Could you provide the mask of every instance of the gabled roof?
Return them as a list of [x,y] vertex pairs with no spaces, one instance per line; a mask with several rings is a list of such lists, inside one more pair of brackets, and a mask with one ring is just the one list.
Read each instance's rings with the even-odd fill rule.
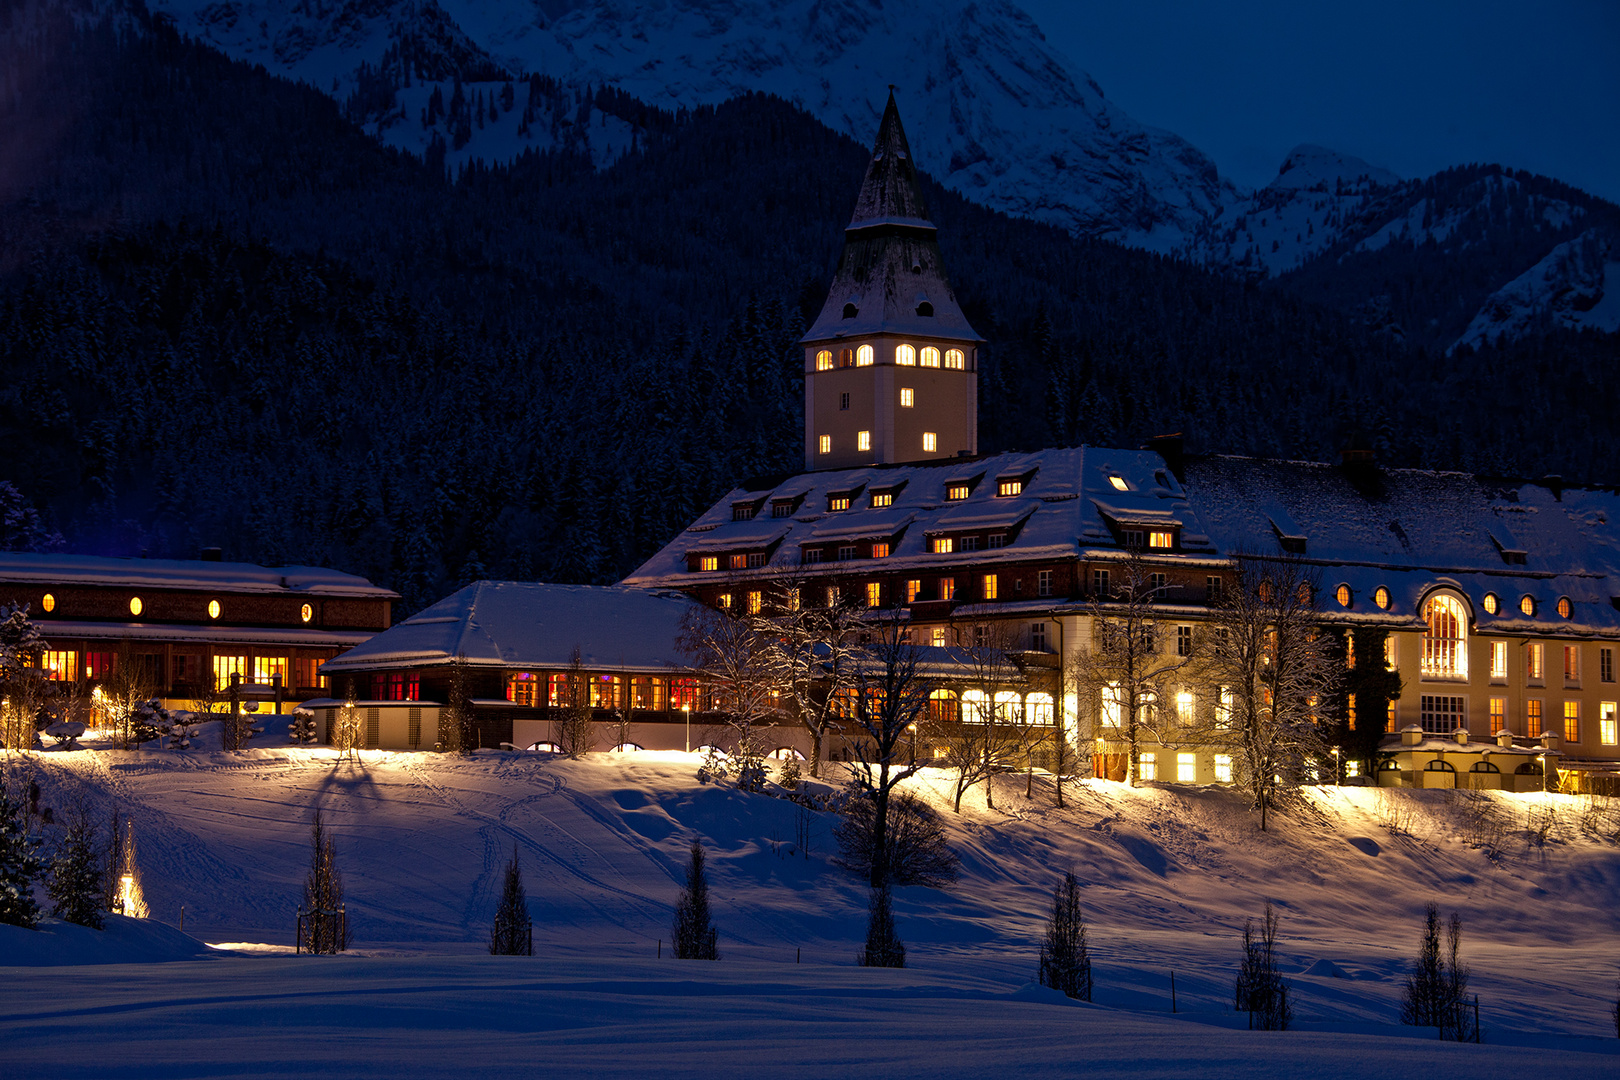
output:
[[802,340],[808,344],[884,333],[976,344],[982,340],[969,325],[948,282],[938,245],[936,227],[929,221],[916,169],[891,92],[849,226],[840,262],[821,313]]
[[677,646],[683,620],[696,603],[682,594],[616,586],[609,587],[482,581],[462,589],[322,666],[325,673],[446,665],[461,657],[472,667],[559,669],[567,667],[577,647],[584,665],[593,670],[660,671],[685,664]]

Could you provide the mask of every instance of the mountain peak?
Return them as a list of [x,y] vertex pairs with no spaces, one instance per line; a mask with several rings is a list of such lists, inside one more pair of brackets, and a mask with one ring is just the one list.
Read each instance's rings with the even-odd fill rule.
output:
[[1359,158],[1313,144],[1301,144],[1290,151],[1280,167],[1277,176],[1267,187],[1272,190],[1331,189],[1350,185],[1391,186],[1400,183],[1402,179],[1388,170],[1374,166]]

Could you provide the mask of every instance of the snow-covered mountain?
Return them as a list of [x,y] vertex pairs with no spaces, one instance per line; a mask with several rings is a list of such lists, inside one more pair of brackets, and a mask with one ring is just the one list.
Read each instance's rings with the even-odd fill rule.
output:
[[1492,295],[1456,344],[1473,346],[1492,342],[1503,336],[1517,337],[1546,326],[1620,332],[1620,235],[1610,229],[1591,229],[1553,249],[1542,261]]
[[[631,133],[591,110],[584,88],[610,86],[662,108],[718,103],[748,90],[777,93],[863,143],[871,139],[892,82],[920,164],[940,181],[985,205],[1075,231],[1165,251],[1178,249],[1238,197],[1209,158],[1178,136],[1140,124],[1107,100],[1097,83],[1048,45],[1034,20],[1005,0],[487,0],[154,0],[152,9],[173,16],[180,29],[237,56],[359,103],[363,118],[386,142],[421,153],[439,136],[448,144],[448,160],[507,157],[527,146],[548,146],[563,135],[588,139],[593,154],[605,160],[629,145]],[[573,108],[563,109],[554,94],[545,106],[567,122],[536,124],[519,85],[515,105],[501,100],[507,76],[543,74],[574,90]],[[466,97],[486,103],[460,140],[429,107],[434,89],[447,101],[458,75]]]

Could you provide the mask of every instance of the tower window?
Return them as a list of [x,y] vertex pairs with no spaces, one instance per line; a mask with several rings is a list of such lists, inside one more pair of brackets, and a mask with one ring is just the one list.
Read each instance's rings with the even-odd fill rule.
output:
[[845,347],[847,348],[840,349],[838,367],[843,368],[854,367],[854,349]]
[[871,431],[862,430],[857,433],[857,449],[860,451],[870,451],[872,447]]
[[900,406],[906,408],[914,407],[915,401],[914,389],[907,387],[903,387],[900,391]]
[[948,349],[944,355],[944,367],[947,369],[960,370],[964,370],[965,366],[965,357],[963,351],[959,349]]
[[848,411],[850,404],[850,395],[847,391],[840,394],[840,411]]
[[917,361],[915,347],[909,344],[901,344],[896,347],[895,363],[902,366],[915,366]]
[[933,432],[924,432],[922,438],[922,448],[925,453],[932,453],[937,452],[937,434]]
[[860,345],[856,351],[856,366],[871,366],[874,362],[874,351],[871,345]]
[[922,348],[920,360],[921,366],[926,367],[939,368],[941,365],[940,349],[932,346]]
[[818,351],[815,355],[816,371],[822,371],[831,370],[833,367],[833,355],[831,350],[824,349]]
[[848,319],[854,319],[858,314],[858,309],[856,305],[852,303],[845,303],[843,310],[843,318]]
[[821,454],[828,454],[831,450],[831,439],[830,435],[820,435],[818,438],[818,452]]
[[923,301],[917,305],[916,314],[921,317],[933,317],[934,313],[933,305],[927,301]]

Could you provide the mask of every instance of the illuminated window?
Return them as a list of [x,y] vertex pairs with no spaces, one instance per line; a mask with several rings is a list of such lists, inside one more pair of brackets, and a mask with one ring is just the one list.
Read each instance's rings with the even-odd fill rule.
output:
[[[840,349],[837,366],[840,368],[849,368],[854,366],[854,349],[847,347]],[[854,310],[853,305],[846,305],[846,317],[852,317],[850,313]]]
[[1394,700],[1388,700],[1386,708],[1386,724],[1385,729],[1386,733],[1394,733],[1397,729],[1397,715],[1396,704]]
[[630,707],[637,710],[664,711],[667,694],[664,680],[654,677],[633,677],[630,681]]
[[829,608],[835,607],[841,602],[842,596],[840,587],[836,585],[825,586],[824,593],[825,606]]
[[1437,734],[1449,734],[1466,725],[1466,699],[1460,696],[1444,695],[1420,695],[1420,716],[1423,732]]
[[1337,588],[1335,594],[1336,601],[1340,604],[1341,607],[1347,608],[1351,606],[1352,598],[1352,593],[1350,587],[1346,584],[1340,584]]
[[1505,729],[1507,722],[1506,713],[1507,699],[1502,697],[1490,697],[1488,704],[1488,713],[1490,732],[1493,735]]
[[47,593],[42,597],[41,606],[46,613],[54,612],[56,605],[56,601],[53,594]]
[[719,567],[719,560],[718,556],[700,556],[699,561],[699,571],[717,571]]
[[1568,645],[1563,648],[1564,660],[1564,679],[1566,683],[1578,684],[1580,680],[1579,653],[1579,646]]
[[895,360],[896,364],[904,366],[915,366],[917,361],[915,347],[909,344],[899,344],[896,349]]
[[1231,783],[1233,776],[1233,759],[1231,754],[1215,754],[1214,759],[1214,776],[1217,783]]
[[78,655],[76,651],[48,650],[42,654],[42,664],[48,680],[73,682],[78,680]]
[[871,431],[862,430],[857,432],[857,449],[860,451],[870,451],[872,447]]
[[732,554],[728,556],[728,567],[732,570],[737,570],[746,568],[747,562],[746,554]]
[[998,483],[997,497],[1012,497],[1020,495],[1022,490],[1022,480],[1005,480]]
[[313,609],[312,605],[306,603],[301,606],[300,617],[302,622],[307,623],[311,621],[313,617]]
[[1148,534],[1148,543],[1150,548],[1170,549],[1174,547],[1174,535],[1173,531],[1157,530],[1150,530]]
[[1397,639],[1393,634],[1389,634],[1385,637],[1384,644],[1385,664],[1387,670],[1394,671],[1398,667]]
[[922,584],[920,579],[908,579],[905,584],[906,601],[908,605],[914,603],[920,593]]
[[915,399],[914,389],[907,387],[902,387],[900,390],[900,406],[906,408],[914,407]]
[[1492,593],[1486,593],[1483,599],[1483,607],[1487,614],[1494,615],[1498,614],[1500,607],[1500,601],[1496,594]]
[[886,558],[890,555],[891,545],[886,542],[874,542],[872,546],[871,558]]
[[944,365],[945,369],[962,370],[965,368],[965,357],[963,351],[959,349],[948,349],[944,355]]
[[132,615],[138,616],[142,613],[143,605],[141,598],[137,597],[132,597],[129,603],[129,610]]
[[[295,688],[325,689],[328,685],[328,676],[319,673],[319,668],[322,662],[320,658],[301,658],[294,661]],[[183,673],[177,668],[174,679],[178,682],[184,681]],[[177,661],[184,658],[176,656]]]
[[1534,616],[1536,604],[1534,598],[1530,595],[1526,594],[1521,599],[1519,606],[1520,611],[1527,616]]
[[968,499],[971,493],[971,489],[969,485],[963,484],[948,486],[946,492],[946,499],[949,501],[958,501]]
[[1467,614],[1460,601],[1446,593],[1429,597],[1422,608],[1427,627],[1423,639],[1421,670],[1424,676],[1465,678],[1467,674],[1467,660],[1466,643]]
[[253,682],[263,684],[271,684],[279,676],[283,685],[287,685],[287,676],[288,662],[285,657],[275,657],[255,656],[253,664]]
[[935,647],[943,647],[946,643],[946,630],[942,627],[933,627],[931,633],[931,644]]
[[866,606],[869,608],[876,608],[881,607],[882,599],[881,583],[877,582],[868,582],[865,587],[866,599]]
[[1356,693],[1348,693],[1346,697],[1346,721],[1348,730],[1353,731],[1357,730],[1358,716],[1358,702]]
[[1355,639],[1353,633],[1347,632],[1344,638],[1345,648],[1345,662],[1347,670],[1356,668]]
[[891,506],[893,503],[893,496],[892,492],[874,492],[871,496],[871,506],[874,508],[882,508]]
[[1561,597],[1557,602],[1556,609],[1560,617],[1566,620],[1572,618],[1572,604],[1568,597]]
[[936,723],[953,723],[958,722],[959,718],[956,695],[949,690],[939,689],[931,692],[929,700],[929,715],[931,720]]
[[513,704],[523,707],[533,707],[537,705],[539,680],[535,674],[530,672],[515,672],[507,674],[506,685],[506,699]]
[[609,709],[619,708],[621,704],[621,680],[619,676],[597,675],[589,678],[589,703],[592,708]]
[[922,448],[925,453],[932,453],[937,452],[937,434],[933,432],[924,432],[922,438]]
[[1563,738],[1565,742],[1576,743],[1580,741],[1579,714],[1579,701],[1565,701],[1563,705]]
[[1122,477],[1116,475],[1112,475],[1108,478],[1111,485],[1118,491],[1128,491],[1129,487],[1127,483]]
[[1377,607],[1381,609],[1386,609],[1390,606],[1391,596],[1389,591],[1386,587],[1380,586],[1374,592],[1374,601]]
[[997,588],[998,582],[997,575],[993,574],[987,574],[982,576],[982,599],[987,600],[993,600],[997,599]]
[[1175,697],[1175,704],[1177,719],[1181,724],[1190,726],[1194,721],[1195,715],[1195,699],[1192,692],[1184,690],[1178,692]]
[[820,435],[818,439],[818,452],[821,454],[828,454],[831,450],[831,439],[830,435]]
[[954,549],[953,537],[935,537],[932,541],[932,551],[935,553],[951,553]]
[[1599,715],[1600,727],[1599,737],[1602,744],[1612,746],[1620,742],[1620,730],[1617,730],[1617,702],[1601,702]]
[[718,595],[717,600],[718,606],[722,609],[728,610],[732,607],[733,597],[731,593],[723,593]]
[[1526,736],[1530,738],[1539,738],[1542,733],[1542,701],[1538,699],[1527,699],[1525,703],[1526,709]]
[[939,599],[942,601],[949,601],[954,599],[956,590],[956,581],[954,577],[941,577],[938,584],[939,590]]
[[1103,726],[1111,728],[1119,728],[1124,713],[1124,692],[1118,682],[1105,682],[1101,690],[1099,718]]
[[831,350],[822,349],[815,354],[816,371],[822,371],[831,370],[833,367],[833,355]]
[[1025,699],[1025,718],[1027,723],[1036,726],[1052,726],[1054,722],[1054,703],[1051,695],[1038,692],[1028,694]]
[[829,511],[834,512],[838,512],[847,511],[851,504],[851,497],[847,495],[829,497]]
[[785,606],[788,611],[796,611],[800,609],[800,590],[796,587],[791,587],[786,590],[785,597]]
[[1157,766],[1156,753],[1148,752],[1140,754],[1140,779],[1149,781],[1156,780]]
[[871,345],[865,345],[863,344],[856,349],[856,366],[871,366],[874,362],[874,351]]
[[420,700],[419,674],[415,672],[392,672],[371,675],[371,699],[379,701],[413,701]]
[[1508,643],[1504,641],[1492,641],[1491,646],[1491,655],[1490,678],[1495,681],[1505,681],[1507,677],[1508,651]]
[[746,608],[749,614],[758,614],[762,609],[763,603],[762,596],[762,592],[757,590],[752,590],[746,593]]
[[941,366],[941,358],[939,349],[932,346],[927,346],[921,349],[920,360],[921,366],[925,367],[938,368]]
[[1544,679],[1544,644],[1539,642],[1531,642],[1526,645],[1526,680],[1538,683]]
[[244,655],[214,655],[213,660],[213,666],[215,685],[217,689],[224,690],[230,687],[233,676],[245,677],[248,658]]
[[1181,783],[1196,783],[1196,755],[1192,753],[1177,753],[1177,781]]

